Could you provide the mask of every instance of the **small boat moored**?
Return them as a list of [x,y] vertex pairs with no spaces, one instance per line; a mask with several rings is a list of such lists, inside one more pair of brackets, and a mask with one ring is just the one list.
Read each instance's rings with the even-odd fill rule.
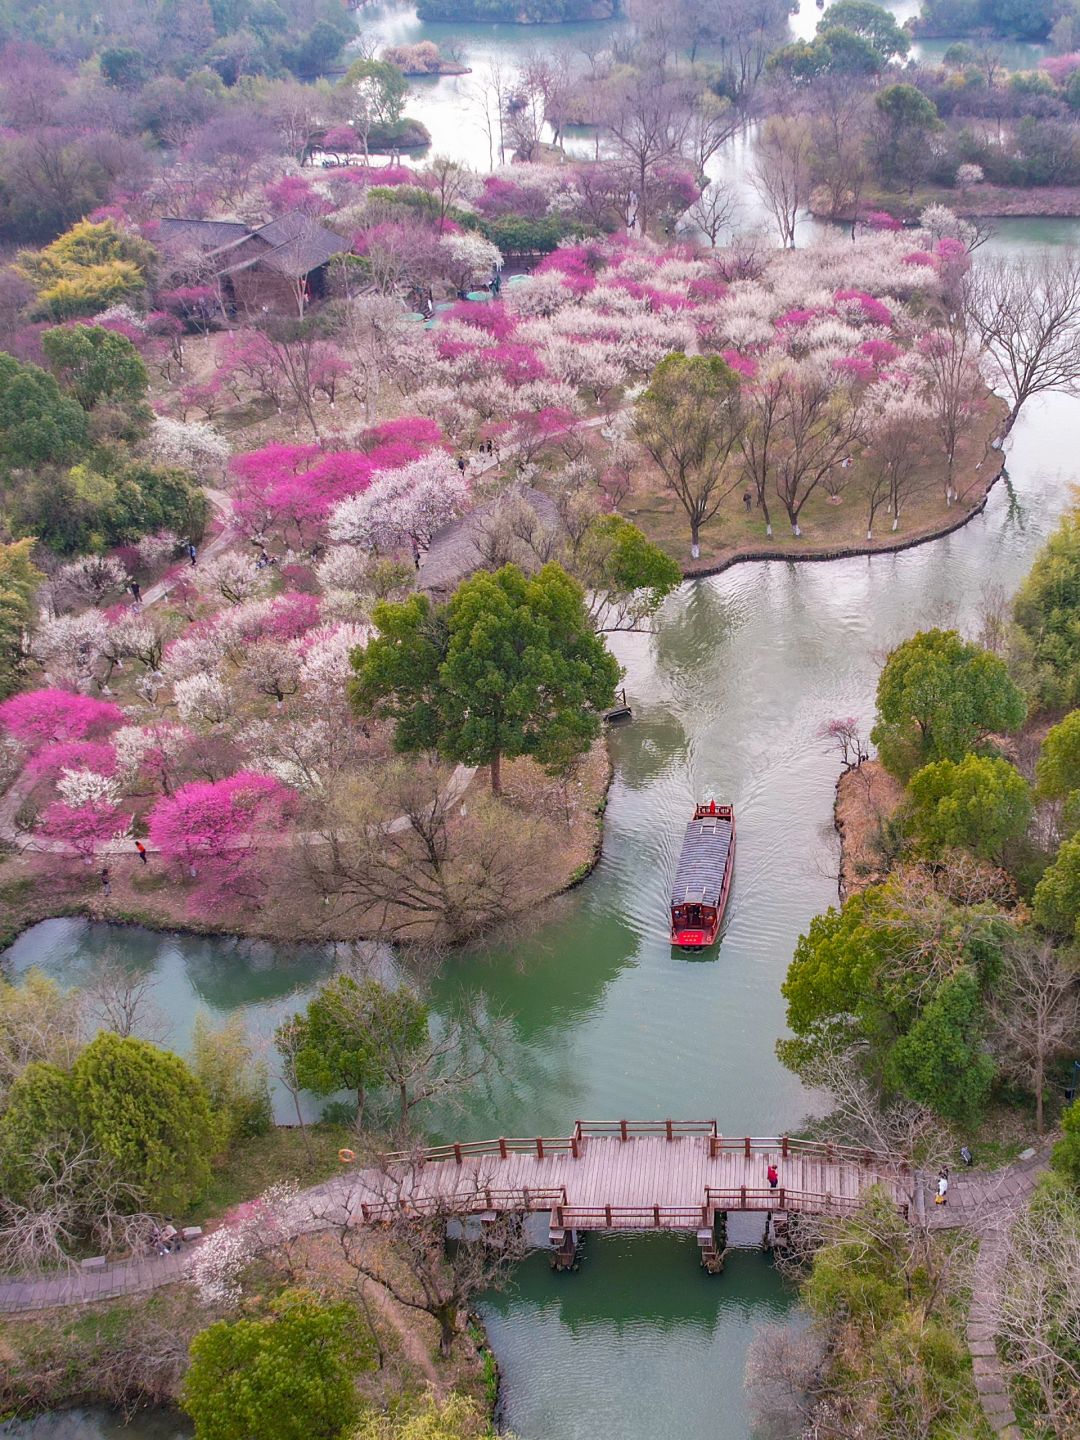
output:
[[671,895],[670,937],[672,945],[687,950],[703,949],[713,944],[717,938],[729,895],[735,852],[735,821],[731,805],[719,805],[714,801],[696,805],[693,818],[687,827]]

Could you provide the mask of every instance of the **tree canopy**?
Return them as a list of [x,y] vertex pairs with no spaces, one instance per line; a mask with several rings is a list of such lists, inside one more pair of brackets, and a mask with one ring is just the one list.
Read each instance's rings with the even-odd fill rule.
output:
[[836,1060],[861,1070],[884,1093],[900,1093],[951,1120],[970,1120],[985,1099],[995,1071],[984,1045],[986,999],[999,963],[1006,928],[992,905],[959,907],[934,889],[931,880],[917,872],[897,874],[813,919],[808,934],[800,938],[783,987],[792,1037],[777,1044],[782,1061],[813,1084],[823,1063]]
[[870,734],[884,766],[903,780],[923,764],[944,758],[958,762],[992,733],[1013,732],[1024,722],[1027,703],[1001,660],[979,646],[963,641],[956,631],[934,630],[918,633],[892,651],[882,671],[877,688],[877,722]]
[[1024,835],[1031,815],[1030,787],[1013,765],[1003,758],[968,754],[958,762],[946,759],[927,765],[914,774],[908,785],[908,815],[925,853],[935,856],[952,847],[964,848],[980,858],[1001,861],[1005,849]]
[[350,1433],[362,1412],[354,1381],[357,1372],[371,1367],[370,1339],[360,1326],[357,1309],[344,1302],[324,1302],[309,1292],[294,1289],[271,1300],[269,1316],[217,1322],[197,1334],[191,1344],[191,1365],[183,1382],[182,1406],[194,1422],[196,1440],[335,1440]]
[[135,296],[145,289],[154,260],[154,249],[138,236],[107,219],[97,223],[82,219],[40,252],[22,252],[19,257],[21,269],[37,290],[40,317],[58,320],[80,315],[94,315],[112,304]]
[[1035,889],[1033,900],[1033,911],[1036,922],[1047,931],[1080,941],[1080,832],[1062,844],[1053,862],[1044,872]]
[[418,1048],[428,1036],[429,1009],[406,985],[392,989],[371,978],[360,980],[340,974],[321,988],[309,1003],[306,1012],[293,1016],[291,1045],[295,1075],[301,1085],[323,1096],[345,1088],[355,1092],[362,1111],[367,1091],[386,1083],[389,1052]]
[[56,376],[75,397],[86,412],[92,410],[102,399],[131,406],[143,402],[149,377],[145,365],[132,344],[125,336],[101,327],[81,324],[47,330],[42,337],[42,348]]
[[696,554],[703,525],[713,518],[735,481],[725,476],[725,467],[737,441],[742,423],[738,374],[719,356],[688,356],[677,352],[664,358],[653,372],[649,386],[637,403],[634,423],[637,437],[663,474],[665,482],[684,508],[690,524],[692,549]]
[[81,1052],[72,1069],[72,1084],[80,1124],[104,1155],[115,1161],[124,1177],[143,1191],[153,1205],[162,1209],[182,1209],[201,1193],[209,1178],[209,1161],[219,1142],[206,1094],[182,1058],[135,1037],[122,1038],[105,1030]]
[[1043,742],[1037,762],[1035,794],[1037,799],[1063,801],[1062,828],[1068,832],[1080,828],[1080,709],[1076,709],[1049,730]]
[[10,355],[0,352],[0,463],[17,468],[63,463],[77,457],[87,442],[88,434],[86,416],[76,399],[64,393],[54,377],[33,364],[22,364]]
[[494,792],[500,791],[500,759],[530,754],[544,765],[562,766],[587,749],[600,732],[600,713],[612,704],[620,669],[588,621],[581,586],[552,562],[529,579],[512,563],[494,573],[479,572],[461,583],[449,602],[434,609],[426,596],[416,595],[401,603],[382,602],[372,612],[379,635],[353,657],[352,701],[359,712],[385,714],[396,721],[395,744],[400,751],[436,750],[450,760],[490,765]]
[[1015,620],[1034,670],[1032,687],[1039,701],[1046,707],[1080,705],[1080,507],[1064,516],[1041,550],[1017,594],[1014,606]]
[[869,0],[835,0],[824,12],[818,25],[818,32],[829,41],[829,32],[842,29],[868,43],[882,62],[907,55],[911,42],[902,28],[898,25],[894,14]]
[[20,687],[24,662],[23,639],[33,617],[33,596],[44,577],[30,560],[34,542],[31,537],[12,543],[0,545],[0,701]]

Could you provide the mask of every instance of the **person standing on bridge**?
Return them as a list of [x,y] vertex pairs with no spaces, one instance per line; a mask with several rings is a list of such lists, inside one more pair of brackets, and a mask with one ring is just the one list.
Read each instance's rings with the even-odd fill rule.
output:
[[778,1185],[778,1171],[775,1163],[770,1163],[767,1170],[767,1176],[770,1189],[776,1189]]

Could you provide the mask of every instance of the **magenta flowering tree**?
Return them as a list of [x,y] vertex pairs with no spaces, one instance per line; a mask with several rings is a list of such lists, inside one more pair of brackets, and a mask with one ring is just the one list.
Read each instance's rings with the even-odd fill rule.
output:
[[883,302],[864,291],[856,289],[838,289],[833,296],[839,302],[855,302],[855,306],[866,323],[887,327],[892,325],[893,318],[891,310]]
[[109,798],[87,799],[78,805],[58,800],[49,805],[41,818],[37,832],[43,839],[64,844],[88,864],[100,847],[129,833],[132,820],[131,813],[121,813],[119,806]]
[[28,747],[35,750],[44,745],[76,740],[99,738],[123,723],[123,713],[119,705],[59,689],[40,689],[13,696],[0,705],[0,727],[8,734]]
[[171,795],[159,798],[149,815],[148,826],[150,839],[170,864],[185,871],[196,883],[195,899],[200,906],[218,910],[232,897],[255,894],[261,869],[264,882],[267,871],[256,865],[259,844],[280,837],[295,814],[297,793],[272,776],[244,771],[218,781],[188,783]]
[[[274,216],[296,211],[313,217],[327,214],[332,209],[330,202],[316,191],[304,176],[288,175],[263,186],[263,197]],[[336,127],[350,131],[352,127]]]
[[864,224],[873,229],[894,232],[898,232],[903,228],[901,220],[886,211],[870,211],[861,217]]
[[459,301],[444,315],[443,319],[464,324],[489,335],[497,341],[507,340],[516,328],[517,318],[507,310],[502,302],[489,303],[472,301]]
[[271,603],[265,625],[264,638],[283,641],[296,639],[319,623],[320,602],[318,597],[312,594],[294,591],[276,596]]
[[596,255],[584,245],[560,247],[544,258],[535,268],[535,274],[556,273],[564,284],[574,295],[581,296],[596,286]]
[[244,533],[257,538],[276,537],[299,548],[309,548],[321,537],[328,512],[341,501],[366,489],[373,474],[413,462],[440,440],[438,425],[424,417],[404,417],[366,430],[359,438],[356,449],[347,451],[323,451],[316,445],[274,444],[237,457],[232,461],[234,513]]
[[484,370],[491,371],[513,388],[548,378],[548,372],[536,351],[528,345],[504,342],[479,351],[479,360]]
[[521,412],[512,417],[512,422],[503,442],[513,449],[522,463],[528,463],[535,459],[546,445],[559,438],[569,435],[578,425],[578,418],[567,408],[556,406],[546,406],[534,412]]
[[45,746],[34,753],[26,767],[26,773],[36,779],[54,780],[64,771],[89,771],[106,776],[115,775],[117,767],[117,757],[112,745],[101,741],[73,740]]

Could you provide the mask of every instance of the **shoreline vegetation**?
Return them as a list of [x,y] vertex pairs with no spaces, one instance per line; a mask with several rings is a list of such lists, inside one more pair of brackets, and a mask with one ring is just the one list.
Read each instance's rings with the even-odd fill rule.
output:
[[[839,840],[838,899],[800,938],[783,987],[791,1035],[777,1041],[778,1054],[792,1071],[827,1092],[835,1108],[826,1125],[861,1123],[929,1171],[941,1164],[940,1204],[961,1201],[982,1167],[1005,1168],[959,1249],[947,1231],[953,1211],[937,1213],[896,1276],[906,1288],[905,1332],[914,1337],[911,1400],[949,1397],[942,1414],[966,1407],[972,1434],[977,1406],[995,1433],[1065,1435],[1060,1418],[1075,1411],[1076,1299],[1066,1280],[1080,1247],[1077,1146],[1080,1105],[1067,1077],[1080,1030],[1078,845],[1080,720],[1075,620],[1080,598],[1080,510],[1073,508],[1048,538],[1013,601],[987,596],[976,620],[978,642],[939,628],[920,632],[893,648],[881,669],[873,727],[866,736],[858,717],[830,720],[819,733],[837,744],[844,766],[835,787],[834,827]],[[861,1277],[884,1230],[868,1205],[813,1254],[799,1279],[802,1299],[824,1324],[818,1337],[825,1363],[810,1378],[828,1437],[844,1434],[843,1421],[897,1402],[882,1380],[883,1308],[864,1309],[865,1296],[829,1267],[837,1244],[859,1253]],[[938,1270],[934,1305],[927,1305],[912,1278]],[[944,1314],[950,1321],[939,1351],[929,1341]]]

